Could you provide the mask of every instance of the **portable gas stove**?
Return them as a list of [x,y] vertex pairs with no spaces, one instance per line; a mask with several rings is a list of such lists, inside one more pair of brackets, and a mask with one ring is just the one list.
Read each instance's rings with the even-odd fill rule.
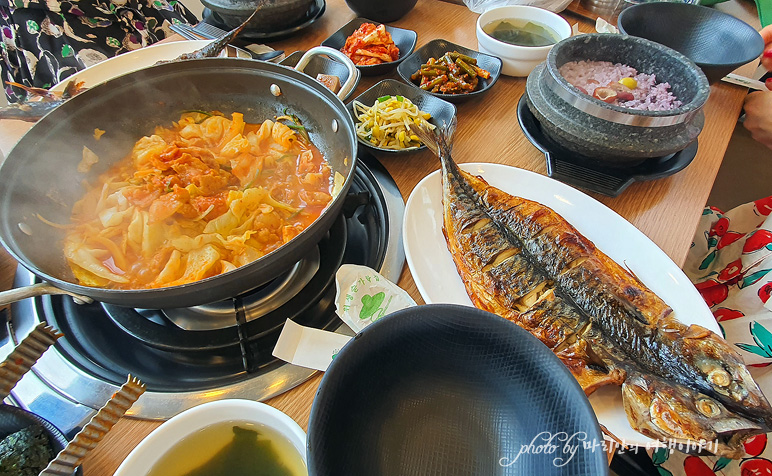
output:
[[[335,315],[335,273],[341,264],[350,263],[372,267],[395,283],[399,278],[405,258],[401,240],[401,231],[404,203],[395,182],[379,162],[366,152],[360,152],[354,180],[339,218],[313,251],[275,280],[252,291],[225,301],[189,308],[167,309],[132,309],[105,303],[77,304],[68,296],[45,296],[21,301],[12,305],[7,338],[0,348],[0,356],[4,357],[40,322],[45,321],[65,334],[16,386],[11,395],[13,402],[47,419],[67,434],[75,433],[118,389],[130,373],[147,384],[148,389],[130,410],[128,416],[147,419],[167,419],[186,409],[208,401],[230,398],[264,400],[289,390],[311,377],[316,371],[283,362],[273,357],[272,352],[285,320],[289,318],[302,325],[344,333],[351,332]],[[41,280],[19,265],[14,283],[15,287],[33,284]]]

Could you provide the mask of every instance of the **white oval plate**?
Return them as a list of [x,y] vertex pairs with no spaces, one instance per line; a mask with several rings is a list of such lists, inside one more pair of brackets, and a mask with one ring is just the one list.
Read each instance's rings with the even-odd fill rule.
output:
[[[66,84],[72,81],[83,81],[85,88],[92,87],[119,76],[151,66],[162,60],[172,60],[185,53],[192,53],[210,43],[214,40],[192,40],[190,41],[177,41],[166,43],[158,43],[147,47],[121,54],[91,66],[68,77],[50,89],[54,92],[63,92]],[[227,57],[251,58],[250,54],[243,50],[229,46],[219,56]]]
[[[540,174],[509,166],[487,163],[467,163],[459,166],[465,171],[481,176],[491,185],[513,195],[536,201],[551,208],[563,217],[607,255],[630,270],[673,309],[677,318],[685,324],[698,324],[721,335],[718,325],[707,306],[693,285],[678,266],[652,241],[630,223],[606,206],[578,190]],[[473,306],[458,273],[442,232],[443,225],[441,177],[439,170],[427,176],[415,187],[407,201],[404,218],[403,239],[407,261],[418,290],[426,303],[451,303]],[[632,445],[658,445],[655,441],[642,435],[631,428],[623,408],[620,387],[606,386],[593,393],[589,398],[599,422],[617,437]]]
[[212,424],[230,421],[240,421],[267,426],[286,438],[300,454],[303,462],[306,463],[306,434],[294,420],[284,413],[268,405],[254,401],[237,399],[227,399],[203,404],[180,413],[157,428],[146,437],[131,452],[115,472],[113,476],[137,476],[147,474],[158,461],[165,454],[182,439]]

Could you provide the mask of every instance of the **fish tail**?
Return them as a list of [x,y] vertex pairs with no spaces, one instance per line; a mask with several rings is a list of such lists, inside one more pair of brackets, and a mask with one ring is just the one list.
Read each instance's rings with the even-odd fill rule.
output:
[[453,144],[453,138],[457,123],[455,115],[449,124],[444,123],[433,131],[424,125],[414,123],[410,125],[410,130],[436,155],[440,158],[444,171],[449,172],[448,168],[454,171],[458,168],[452,160],[451,155]]

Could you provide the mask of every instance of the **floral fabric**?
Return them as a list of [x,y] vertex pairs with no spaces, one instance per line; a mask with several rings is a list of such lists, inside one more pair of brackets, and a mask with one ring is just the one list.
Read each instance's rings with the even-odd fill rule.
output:
[[48,88],[80,70],[110,57],[149,45],[164,38],[171,33],[170,26],[174,23],[196,23],[196,18],[177,0],[0,0],[0,75],[6,95],[11,103],[25,98],[24,90],[7,85],[6,81],[13,81],[29,86]]
[[[726,213],[712,206],[705,209],[684,268],[685,272],[696,286],[711,309],[727,340],[732,344],[750,366],[750,371],[766,396],[772,399],[772,298],[772,209],[772,196],[736,208]],[[740,460],[731,460],[726,458],[689,456],[663,448],[653,452],[652,459],[661,476],[710,476],[714,475],[731,476],[772,475],[772,449],[767,440],[768,435],[759,435],[745,442],[746,457]]]

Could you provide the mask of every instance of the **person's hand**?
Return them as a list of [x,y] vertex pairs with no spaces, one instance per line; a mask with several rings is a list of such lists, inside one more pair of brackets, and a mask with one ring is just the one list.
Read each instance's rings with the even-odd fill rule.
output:
[[760,33],[763,39],[766,46],[763,54],[761,59],[761,63],[768,71],[772,71],[772,25],[769,25],[761,30]]
[[746,98],[744,106],[745,116],[744,126],[751,134],[755,140],[772,149],[772,91],[758,91],[749,94]]

